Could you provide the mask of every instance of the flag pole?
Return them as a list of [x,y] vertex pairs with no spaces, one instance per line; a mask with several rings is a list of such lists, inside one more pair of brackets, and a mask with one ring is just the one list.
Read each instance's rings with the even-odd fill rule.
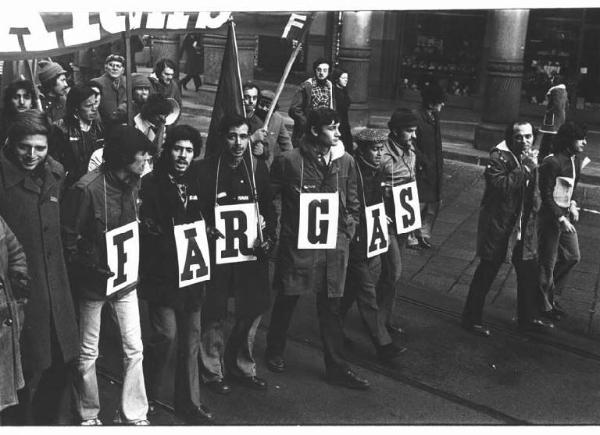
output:
[[[33,86],[34,92],[34,96],[36,99],[37,109],[41,112],[43,112],[43,110],[40,98],[39,91],[35,83],[34,69],[30,63],[29,59],[25,59],[24,62],[26,66],[27,71],[31,77],[31,79]],[[37,67],[37,61],[36,59],[32,59],[32,63],[34,63]]]
[[128,11],[125,15],[125,23],[126,29],[122,36],[124,40],[125,52],[125,60],[126,64],[125,66],[125,70],[127,105],[127,125],[133,126],[133,115],[132,94],[131,69],[132,68],[131,49],[131,40],[130,19]]
[[304,26],[302,35],[296,47],[292,53],[286,65],[281,79],[276,90],[275,96],[272,102],[266,117],[263,128],[267,128],[271,118],[284,87],[285,83],[297,56],[302,48],[303,42],[307,34],[314,16],[314,11],[308,17]]
[[[249,155],[251,178],[251,188],[257,221],[257,226],[258,234],[261,245],[264,243],[264,239],[261,226],[256,185],[253,157],[250,144],[248,144],[247,149]],[[239,87],[242,99],[242,107],[244,119],[247,116],[243,99],[241,72],[239,64],[239,59],[237,41],[235,30],[235,23],[232,17],[229,19],[232,31],[233,40],[239,84]]]

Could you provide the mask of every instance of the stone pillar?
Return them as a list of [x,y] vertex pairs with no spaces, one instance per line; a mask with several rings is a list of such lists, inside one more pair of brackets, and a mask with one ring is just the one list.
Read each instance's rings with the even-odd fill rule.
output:
[[[164,34],[162,35],[154,36],[152,40],[152,66],[153,68],[160,59],[166,58],[172,60],[177,66],[179,63],[179,47],[180,39],[179,35]],[[176,71],[176,77],[178,72]]]
[[524,68],[523,63],[524,51],[529,15],[529,9],[513,10],[495,10],[490,14],[488,23],[490,39],[489,56],[487,64],[481,121],[475,131],[475,148],[488,151],[501,141],[506,124],[517,118],[519,114],[523,73]]
[[349,113],[350,125],[366,125],[368,118],[368,90],[369,66],[371,59],[371,25],[372,11],[360,11],[358,12],[343,12],[343,21],[339,55],[340,67],[348,71],[349,78],[348,91],[352,101]]
[[[226,35],[216,34],[205,34],[203,39],[204,43],[204,72],[203,74],[204,82],[199,94],[201,104],[213,105],[216,94],[226,41]],[[254,75],[255,57],[258,40],[258,36],[254,35],[246,35],[237,33],[236,37],[238,49],[238,55],[242,82],[254,80]]]

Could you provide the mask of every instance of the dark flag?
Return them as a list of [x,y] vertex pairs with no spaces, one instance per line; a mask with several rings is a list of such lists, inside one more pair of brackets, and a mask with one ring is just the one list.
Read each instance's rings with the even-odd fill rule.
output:
[[241,79],[238,60],[237,43],[235,37],[234,23],[231,19],[228,24],[228,28],[227,39],[224,52],[219,81],[211,118],[210,126],[206,143],[206,156],[216,155],[221,145],[219,140],[218,127],[221,120],[225,115],[236,115],[245,116],[244,110]]

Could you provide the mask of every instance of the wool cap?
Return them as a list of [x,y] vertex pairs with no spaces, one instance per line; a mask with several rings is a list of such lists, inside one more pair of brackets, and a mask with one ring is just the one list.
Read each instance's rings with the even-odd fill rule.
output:
[[418,120],[415,114],[411,110],[402,108],[397,108],[393,113],[388,124],[390,130],[398,129],[408,127],[416,127],[418,124]]
[[378,143],[387,141],[388,137],[388,131],[384,129],[366,128],[359,131],[355,136],[355,140],[359,146],[369,146]]
[[136,73],[131,75],[132,83],[132,89],[139,88],[151,88],[151,84],[150,81],[147,76],[139,73]]
[[38,73],[38,78],[41,83],[48,81],[62,74],[66,74],[67,73],[60,64],[50,61],[40,61],[38,64],[39,68]]
[[275,93],[269,90],[261,90],[260,93],[260,97],[263,98],[268,99],[272,101],[275,99]]
[[105,65],[112,61],[120,62],[123,65],[121,66],[125,66],[125,59],[123,56],[115,54],[112,54],[108,55],[105,61]]

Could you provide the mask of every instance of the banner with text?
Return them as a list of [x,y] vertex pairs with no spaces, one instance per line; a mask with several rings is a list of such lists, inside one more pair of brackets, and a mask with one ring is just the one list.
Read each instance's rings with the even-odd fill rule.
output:
[[395,214],[396,230],[398,234],[408,233],[414,230],[421,228],[421,221],[420,208],[416,180],[405,184],[394,186],[392,189],[394,204]]
[[256,206],[254,203],[237,204],[215,207],[215,226],[225,237],[216,240],[216,264],[223,264],[250,261],[256,260],[253,250],[258,238],[258,225],[256,211]]
[[198,221],[191,223],[174,226],[174,233],[177,251],[178,264],[179,288],[183,288],[198,283],[209,280],[210,278],[210,266],[209,247],[206,232],[206,225],[204,221]]
[[136,285],[138,278],[139,254],[139,227],[137,221],[135,221],[109,231],[105,235],[107,251],[107,262],[109,270],[115,275],[107,279],[106,295],[108,296],[131,285]]
[[367,258],[371,258],[386,252],[388,251],[389,243],[389,239],[387,217],[385,211],[384,203],[380,203],[365,207],[365,212],[367,235]]
[[336,191],[335,193],[300,193],[299,219],[298,240],[298,249],[335,249],[336,245],[338,229],[339,201],[339,195]]

